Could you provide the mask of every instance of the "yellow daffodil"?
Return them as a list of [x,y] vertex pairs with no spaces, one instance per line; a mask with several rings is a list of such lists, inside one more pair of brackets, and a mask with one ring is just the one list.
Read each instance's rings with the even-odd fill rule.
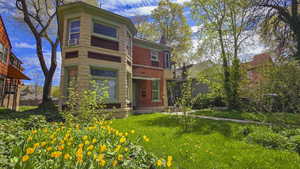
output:
[[120,139],[120,143],[125,143],[126,142],[126,138],[125,137],[121,137]]
[[34,145],[34,149],[38,147],[39,147],[40,143],[35,143]]
[[143,136],[143,138],[145,142],[149,142],[150,140],[147,136]]
[[131,134],[134,134],[135,132],[135,130],[131,130]]
[[30,141],[32,141],[32,137],[30,135],[27,139],[28,143]]
[[95,148],[93,147],[95,146],[91,145],[89,146],[88,146],[87,150],[91,151]]
[[58,150],[62,151],[63,149],[64,151],[64,145],[60,145],[62,146],[58,146]]
[[157,164],[158,167],[162,166],[163,162],[162,164],[162,160],[159,159],[156,164]]
[[41,145],[43,147],[48,143],[46,142],[42,142]]
[[52,150],[52,147],[49,147],[46,149],[48,152]]
[[32,134],[36,134],[37,132],[37,130],[32,130]]
[[54,152],[52,152],[51,155],[51,157],[56,158],[60,157],[62,154],[62,152],[58,151]]
[[85,145],[81,143],[80,145],[79,143],[79,148],[81,148]]
[[92,143],[96,143],[98,141],[94,138],[92,141]]
[[29,160],[29,156],[28,155],[24,155],[22,158],[22,162],[27,162],[25,161]]
[[64,159],[67,160],[71,158],[71,157],[68,153],[64,155]]
[[90,143],[87,139],[85,142],[85,145],[89,145]]
[[100,166],[103,166],[101,167],[105,166],[106,162],[105,160],[100,160],[99,162]]
[[87,140],[88,138],[88,136],[83,136],[82,138],[83,140]]
[[119,161],[115,160],[112,162],[112,165],[113,167],[117,166],[118,162]]
[[101,153],[107,150],[107,149],[106,145],[100,145],[100,151]]
[[128,152],[128,148],[124,148],[124,151],[127,152]]
[[35,149],[33,148],[27,148],[26,150],[26,154],[30,155],[30,154],[34,153]]
[[125,136],[128,136],[128,133],[126,131]]
[[117,158],[120,162],[121,161],[123,160],[123,155],[119,154]]
[[173,158],[172,156],[168,156],[167,159],[167,165],[166,163],[167,167],[171,167],[172,166],[172,162]]
[[89,156],[93,153],[89,151],[87,153],[88,157]]
[[116,152],[120,151],[121,147],[121,145],[117,145],[115,149],[115,153]]

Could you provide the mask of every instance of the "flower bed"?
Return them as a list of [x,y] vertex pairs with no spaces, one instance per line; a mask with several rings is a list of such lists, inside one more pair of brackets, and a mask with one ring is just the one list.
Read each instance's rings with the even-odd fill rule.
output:
[[[14,168],[98,168],[163,168],[172,166],[172,157],[169,156],[165,159],[155,157],[152,153],[146,152],[143,147],[136,144],[142,141],[147,142],[151,140],[146,136],[141,137],[136,135],[135,131],[121,132],[111,127],[110,128],[111,121],[98,121],[87,126],[77,125],[67,127],[62,123],[53,123],[43,128],[35,130],[31,130],[24,133],[24,140],[20,145],[15,147],[12,154],[19,159]],[[135,141],[128,140],[128,135],[134,135]]]

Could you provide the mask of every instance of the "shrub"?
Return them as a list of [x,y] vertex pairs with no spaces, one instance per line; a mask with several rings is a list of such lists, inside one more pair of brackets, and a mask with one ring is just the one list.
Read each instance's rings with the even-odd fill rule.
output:
[[225,99],[220,96],[214,96],[210,94],[198,94],[192,101],[193,109],[199,109],[215,107],[222,107],[226,106],[226,104],[224,100]]
[[256,128],[256,130],[248,135],[247,137],[247,141],[251,143],[255,143],[265,146],[263,147],[278,149],[283,149],[287,148],[289,144],[288,139],[288,138],[281,135],[272,131],[271,129],[267,128]]
[[300,135],[295,135],[297,136],[292,136],[290,139],[291,143],[292,143],[295,145],[294,148],[295,146],[294,150],[299,153],[300,153]]
[[[110,168],[163,168],[167,166],[171,166],[172,160],[170,155],[167,160],[159,159],[152,154],[145,151],[143,147],[139,146],[129,140],[128,135],[134,134],[134,131],[123,133],[110,127],[111,122],[105,121],[96,121],[86,126],[75,125],[73,126],[66,126],[62,123],[56,123],[40,129],[28,131],[24,135],[25,138],[20,146],[15,146],[13,150],[14,159],[17,159],[14,168],[47,168],[50,166],[53,168]],[[149,141],[148,137],[145,136],[141,138],[137,137],[137,141]]]

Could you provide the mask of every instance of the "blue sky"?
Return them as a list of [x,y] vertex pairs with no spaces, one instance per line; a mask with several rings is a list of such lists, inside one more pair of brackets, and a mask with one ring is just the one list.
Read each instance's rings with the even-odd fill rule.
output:
[[[35,53],[35,42],[32,34],[28,31],[24,25],[17,22],[9,15],[9,11],[0,11],[4,21],[13,47],[13,52],[24,62],[23,66],[25,69],[25,74],[29,76],[33,80],[29,81],[24,81],[25,84],[30,84],[37,83],[42,86],[43,82],[43,74],[40,68],[38,60]],[[156,8],[158,4],[159,0],[101,0],[103,3],[102,8],[119,14],[125,16],[129,17],[137,15],[150,15],[152,10]],[[261,45],[255,45],[255,48],[246,49],[244,50],[245,56],[251,56],[262,52],[265,48]],[[60,75],[61,54],[59,49],[57,53],[58,55],[58,67],[55,74],[53,81],[53,85],[59,85]],[[193,31],[197,31],[197,27],[192,20],[188,9],[185,9],[185,14],[188,18],[188,22],[191,26]],[[46,57],[46,61],[49,61],[50,57],[50,53],[49,49],[45,48],[44,52]],[[171,0],[175,2],[182,4],[190,0]],[[253,39],[257,41],[257,36]],[[5,0],[0,0],[1,1],[7,1]]]

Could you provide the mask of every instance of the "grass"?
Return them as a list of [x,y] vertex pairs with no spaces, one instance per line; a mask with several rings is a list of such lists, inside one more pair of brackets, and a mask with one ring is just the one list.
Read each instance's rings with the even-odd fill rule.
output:
[[237,138],[239,127],[244,126],[241,124],[226,122],[197,119],[193,125],[190,132],[183,132],[181,126],[178,122],[178,117],[159,114],[132,116],[126,119],[113,120],[113,127],[123,130],[136,130],[137,134],[149,136],[151,141],[147,143],[143,143],[146,150],[153,152],[155,155],[165,157],[171,154],[174,158],[174,168],[183,169],[216,168],[228,169],[249,168],[258,168],[262,169],[266,168],[287,169],[299,168],[300,157],[297,153],[279,150],[275,150],[267,149],[259,145],[253,144],[249,144]]
[[201,110],[198,110],[192,114],[199,115],[227,118],[245,120],[249,120],[263,122],[277,124],[287,125],[300,126],[300,114],[286,113],[254,113],[238,111],[220,110],[205,109]]

